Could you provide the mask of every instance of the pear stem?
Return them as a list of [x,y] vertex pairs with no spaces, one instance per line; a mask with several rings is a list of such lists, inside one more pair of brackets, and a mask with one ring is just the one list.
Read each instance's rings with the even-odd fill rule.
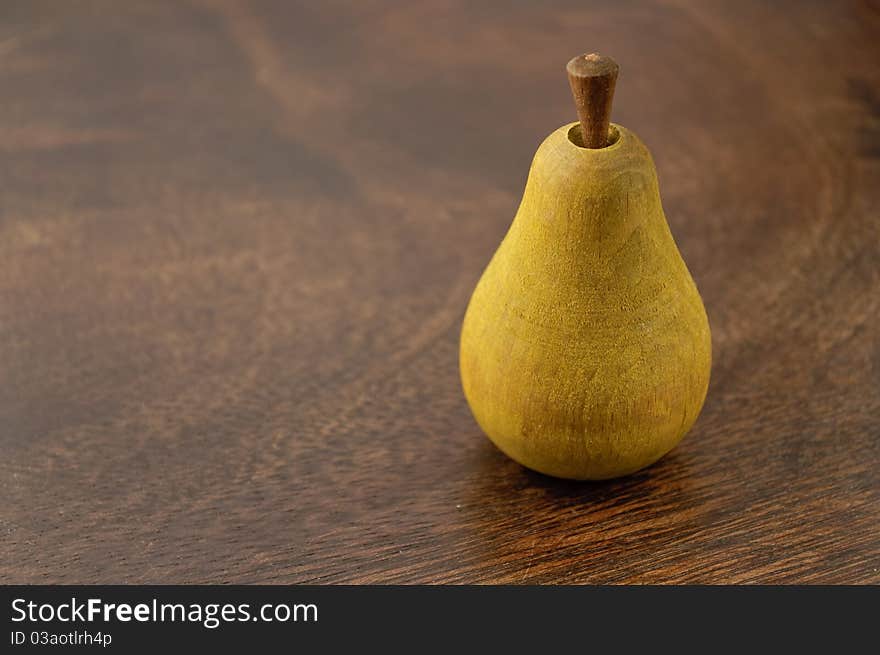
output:
[[617,63],[609,57],[594,53],[577,56],[569,61],[566,68],[583,134],[583,143],[586,148],[597,149],[607,146],[612,101],[619,69]]

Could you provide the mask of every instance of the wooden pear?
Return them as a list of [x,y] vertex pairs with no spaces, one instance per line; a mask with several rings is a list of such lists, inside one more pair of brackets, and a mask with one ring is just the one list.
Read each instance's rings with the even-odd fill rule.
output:
[[561,127],[546,138],[535,154],[519,210],[472,295],[461,330],[460,367],[464,392],[477,422],[497,447],[522,465],[552,476],[576,479],[604,479],[628,474],[655,462],[678,443],[695,422],[706,396],[711,366],[711,340],[707,317],[700,295],[672,237],[661,204],[656,173],[649,151],[633,132],[607,122],[618,68],[609,58],[588,54],[569,61],[568,72],[582,122]]

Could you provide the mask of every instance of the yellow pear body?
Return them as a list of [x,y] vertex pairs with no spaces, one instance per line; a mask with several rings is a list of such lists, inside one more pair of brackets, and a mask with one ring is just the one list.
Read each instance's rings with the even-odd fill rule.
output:
[[551,133],[536,152],[519,210],[508,232],[477,285],[465,314],[460,343],[460,368],[464,392],[477,422],[497,447],[522,465],[549,475],[575,479],[604,479],[631,473],[658,460],[681,440],[699,415],[707,391],[711,364],[711,340],[707,317],[699,293],[671,235],[661,204],[656,173],[648,148],[631,131],[612,125],[612,145],[597,150],[578,147],[580,127],[573,123]]

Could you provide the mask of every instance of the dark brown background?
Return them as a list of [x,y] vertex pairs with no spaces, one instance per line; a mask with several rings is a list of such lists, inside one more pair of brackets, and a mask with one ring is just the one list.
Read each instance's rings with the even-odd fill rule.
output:
[[[880,11],[869,3],[466,3],[162,3],[25,2],[0,8],[0,581],[74,583],[339,582],[880,582],[880,220]],[[575,117],[563,66],[572,55],[593,49],[613,55],[622,65],[613,119],[638,132],[654,153],[671,228],[702,292],[713,329],[714,369],[706,408],[689,437],[659,464],[628,479],[603,483],[566,483],[529,472],[501,455],[480,433],[461,394],[457,366],[457,334],[469,294],[515,212],[532,154],[544,135]]]

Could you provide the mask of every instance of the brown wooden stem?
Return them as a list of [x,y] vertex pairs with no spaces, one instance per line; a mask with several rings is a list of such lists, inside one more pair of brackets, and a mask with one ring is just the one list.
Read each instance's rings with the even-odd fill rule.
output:
[[566,68],[578,115],[583,131],[583,142],[585,147],[595,149],[607,146],[612,101],[619,69],[617,63],[609,57],[593,53],[577,56],[569,61]]

